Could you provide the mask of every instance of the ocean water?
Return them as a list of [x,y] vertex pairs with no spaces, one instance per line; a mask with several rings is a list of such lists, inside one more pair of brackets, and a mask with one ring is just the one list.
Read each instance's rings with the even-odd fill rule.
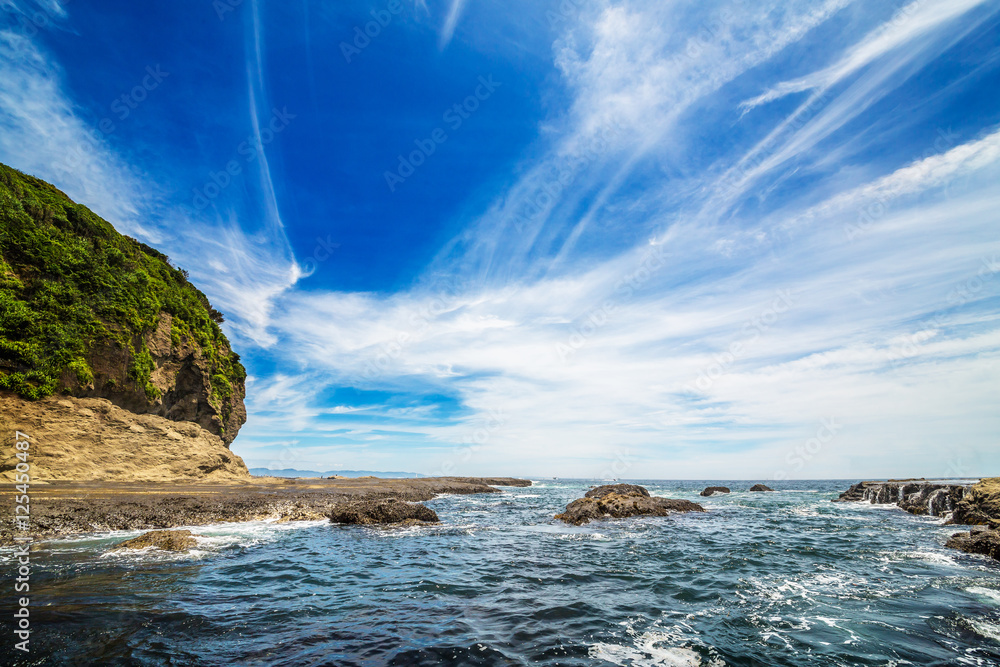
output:
[[[0,663],[60,665],[475,665],[627,666],[816,665],[1000,665],[1000,563],[943,548],[955,528],[887,506],[830,503],[850,482],[774,482],[779,493],[697,497],[710,484],[746,490],[751,483],[639,481],[654,495],[698,500],[708,513],[600,522],[575,529],[551,518],[596,481],[541,481],[531,488],[505,488],[502,495],[440,497],[428,503],[442,518],[441,526],[382,529],[337,526],[322,522],[287,524],[264,522],[196,527],[199,547],[190,554],[107,554],[108,547],[136,532],[108,534],[51,542],[33,553],[30,661],[4,646]],[[8,550],[0,555],[0,566],[13,570]],[[7,640],[12,645],[8,614],[4,614]]]

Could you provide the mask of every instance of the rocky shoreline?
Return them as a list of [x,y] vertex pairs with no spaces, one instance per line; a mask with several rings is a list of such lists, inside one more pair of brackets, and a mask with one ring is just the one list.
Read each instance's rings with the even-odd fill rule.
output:
[[[239,522],[270,519],[285,521],[325,519],[353,504],[390,499],[414,503],[430,500],[440,494],[461,494],[500,493],[498,486],[530,487],[531,481],[511,478],[443,478],[395,479],[364,478],[352,479],[314,479],[252,478],[249,482],[220,484],[147,484],[91,482],[55,482],[31,486],[30,535],[37,541],[80,534],[119,530],[154,530],[226,522]],[[12,544],[14,535],[12,521],[0,523],[0,546]],[[5,509],[12,514],[11,499],[7,499]],[[430,516],[418,511],[413,518]]]
[[874,504],[894,504],[911,514],[942,517],[947,519],[946,524],[972,526],[971,531],[955,533],[945,546],[968,553],[984,555],[1000,560],[1000,478],[987,478],[974,483],[956,483],[949,480],[932,481],[916,479],[861,482],[852,486],[832,502],[868,502]]

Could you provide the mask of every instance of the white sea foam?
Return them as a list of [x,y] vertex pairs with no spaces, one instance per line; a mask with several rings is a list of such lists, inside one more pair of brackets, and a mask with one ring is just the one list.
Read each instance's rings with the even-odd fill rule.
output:
[[[661,628],[658,620],[651,628],[641,632],[634,628],[635,621],[630,619],[619,623],[624,627],[631,644],[600,642],[590,645],[589,656],[618,665],[628,665],[635,667],[725,667],[725,662],[715,655],[714,649],[707,647],[690,637],[697,633],[692,626],[681,621],[668,628]],[[691,647],[695,645],[701,645],[710,657],[705,658]]]
[[638,642],[635,648],[627,646],[602,643],[598,643],[590,647],[589,652],[590,657],[623,666],[628,660],[633,667],[653,667],[657,666],[678,667],[698,667],[703,664],[700,657],[694,650],[677,647],[655,647],[656,642],[661,640],[651,633],[645,633],[643,642]]
[[991,640],[1000,642],[1000,625],[983,619],[967,619],[968,624],[975,632],[981,636]]
[[99,551],[102,559],[171,561],[176,560],[197,560],[231,547],[250,547],[274,541],[287,532],[329,525],[327,519],[306,521],[280,522],[276,519],[268,519],[243,522],[231,522],[192,526],[177,526],[170,530],[190,530],[198,545],[187,552],[171,552],[150,548],[135,550],[115,551],[111,549],[121,542],[138,536],[151,530],[110,531],[69,536],[46,541],[45,547],[54,552],[76,552],[83,553]]
[[942,565],[956,565],[956,560],[952,556],[937,552],[920,550],[913,551],[896,550],[883,553],[884,558],[890,562],[896,562],[910,560],[920,560],[931,563]]
[[1000,604],[1000,590],[992,589],[977,586],[973,586],[965,589],[966,591],[987,599],[995,603]]

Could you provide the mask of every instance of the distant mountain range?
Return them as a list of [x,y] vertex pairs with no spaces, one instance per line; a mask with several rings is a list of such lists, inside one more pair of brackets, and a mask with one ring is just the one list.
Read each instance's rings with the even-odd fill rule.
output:
[[274,470],[265,468],[250,468],[250,475],[256,476],[316,478],[321,477],[331,477],[335,475],[346,477],[357,477],[372,476],[386,478],[414,478],[421,477],[420,473],[406,472],[398,472],[351,470],[337,470],[324,472],[289,469]]

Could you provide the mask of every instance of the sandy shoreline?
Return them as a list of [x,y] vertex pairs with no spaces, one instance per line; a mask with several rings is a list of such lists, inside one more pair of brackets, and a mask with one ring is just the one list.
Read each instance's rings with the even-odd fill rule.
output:
[[[322,518],[337,504],[352,500],[390,498],[416,502],[429,500],[442,493],[462,494],[499,493],[498,486],[531,486],[531,481],[512,478],[461,478],[457,477],[406,479],[363,478],[339,479],[261,477],[238,483],[195,484],[96,482],[54,482],[32,485],[30,489],[30,529],[26,532],[37,540],[104,531],[157,529],[225,522],[240,522],[266,519],[299,520]],[[0,545],[10,545],[15,535],[23,536],[25,532],[13,530],[13,521],[0,524]],[[4,508],[13,513],[14,495],[5,493]]]

